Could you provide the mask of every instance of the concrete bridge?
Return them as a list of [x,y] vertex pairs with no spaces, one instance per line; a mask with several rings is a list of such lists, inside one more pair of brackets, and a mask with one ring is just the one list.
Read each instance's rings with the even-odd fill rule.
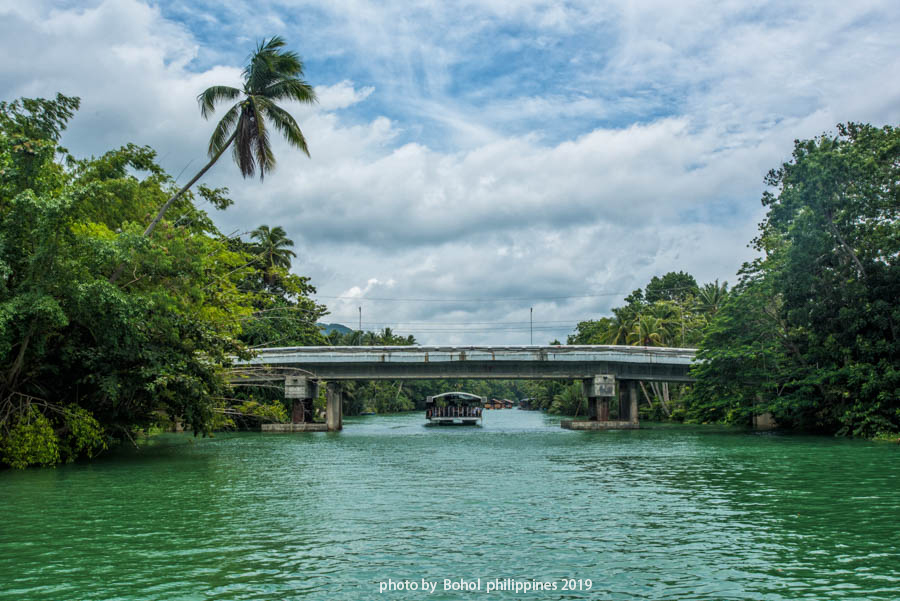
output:
[[[232,379],[234,385],[246,385],[277,380],[285,382],[285,397],[293,399],[292,424],[274,424],[271,430],[284,431],[341,430],[341,382],[345,380],[402,379],[570,379],[583,381],[589,407],[589,420],[564,422],[562,426],[574,429],[637,428],[637,382],[642,381],[691,382],[689,369],[694,360],[695,350],[678,348],[591,345],[551,346],[419,346],[295,347],[262,349],[256,357],[245,361],[236,361]],[[326,424],[311,424],[311,405],[321,381],[327,382]],[[614,398],[619,398],[618,420],[610,420],[609,403]]]

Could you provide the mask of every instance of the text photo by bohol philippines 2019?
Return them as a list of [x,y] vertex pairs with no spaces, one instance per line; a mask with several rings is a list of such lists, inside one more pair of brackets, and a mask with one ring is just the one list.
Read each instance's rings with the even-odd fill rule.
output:
[[897,600],[900,596],[900,40],[897,2],[668,3],[541,0],[507,3],[148,0],[0,0],[0,263],[0,601],[358,600]]

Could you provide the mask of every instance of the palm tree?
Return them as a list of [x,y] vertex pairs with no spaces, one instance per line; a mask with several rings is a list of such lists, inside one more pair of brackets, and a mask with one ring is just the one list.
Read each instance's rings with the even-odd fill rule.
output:
[[602,332],[600,343],[612,345],[623,345],[627,344],[627,337],[631,330],[637,316],[630,314],[626,307],[613,309],[614,317],[610,320],[607,328]]
[[721,307],[728,295],[728,285],[727,281],[720,286],[717,278],[714,282],[707,283],[700,288],[696,301],[697,309],[711,317],[715,315]]
[[165,203],[145,231],[144,236],[150,235],[172,203],[181,196],[215,164],[229,146],[233,146],[233,157],[244,177],[251,177],[259,170],[260,179],[274,168],[276,162],[270,143],[267,122],[271,123],[291,144],[309,156],[306,141],[297,123],[289,113],[277,105],[274,101],[293,100],[303,103],[316,103],[316,95],[311,86],[303,80],[303,64],[297,53],[282,50],[286,43],[279,35],[259,43],[243,72],[243,89],[227,86],[212,86],[198,96],[202,117],[208,118],[213,114],[216,104],[222,101],[237,101],[224,115],[215,128],[209,142],[208,153],[210,160],[191,180]]
[[396,341],[391,328],[386,326],[379,335],[379,344],[387,346],[394,345]]
[[627,340],[628,344],[634,346],[664,346],[669,333],[664,320],[661,318],[645,314],[639,316],[632,326],[632,330],[629,334]]
[[266,282],[270,284],[274,281],[273,270],[277,267],[289,269],[291,265],[291,257],[296,257],[295,253],[287,247],[294,247],[294,242],[286,237],[286,231],[280,226],[271,229],[266,225],[261,225],[251,233],[251,237],[258,241],[255,246],[258,255],[263,262]]

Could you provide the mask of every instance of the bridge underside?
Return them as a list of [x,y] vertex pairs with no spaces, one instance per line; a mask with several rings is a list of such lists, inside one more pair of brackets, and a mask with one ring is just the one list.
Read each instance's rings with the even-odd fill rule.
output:
[[298,368],[308,373],[309,377],[328,381],[351,380],[445,379],[584,379],[600,374],[613,374],[620,380],[683,382],[693,381],[683,366],[662,364],[648,365],[599,362],[576,364],[534,363],[463,361],[459,362],[410,364],[374,363],[358,363],[350,365],[320,364],[308,362],[278,365]]
[[[295,399],[293,421],[302,423],[310,420],[311,399],[317,397],[319,382],[327,382],[327,430],[341,430],[341,381],[360,380],[433,379],[566,379],[583,381],[590,408],[586,421],[563,422],[562,426],[574,429],[637,428],[637,381],[692,382],[689,372],[694,353],[692,349],[680,349],[610,346],[542,346],[538,347],[308,347],[264,349],[252,360],[242,361],[232,380],[236,386],[281,379],[285,380],[285,397]],[[617,397],[619,402],[617,419],[611,421],[609,403]],[[299,428],[279,431],[300,431],[304,428]]]

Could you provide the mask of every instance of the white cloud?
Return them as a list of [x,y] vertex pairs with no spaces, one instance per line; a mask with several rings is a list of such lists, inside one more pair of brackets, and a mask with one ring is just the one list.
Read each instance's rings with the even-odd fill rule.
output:
[[372,86],[356,89],[349,80],[344,80],[331,86],[316,86],[316,92],[320,109],[327,111],[331,111],[346,108],[364,101],[376,89]]

